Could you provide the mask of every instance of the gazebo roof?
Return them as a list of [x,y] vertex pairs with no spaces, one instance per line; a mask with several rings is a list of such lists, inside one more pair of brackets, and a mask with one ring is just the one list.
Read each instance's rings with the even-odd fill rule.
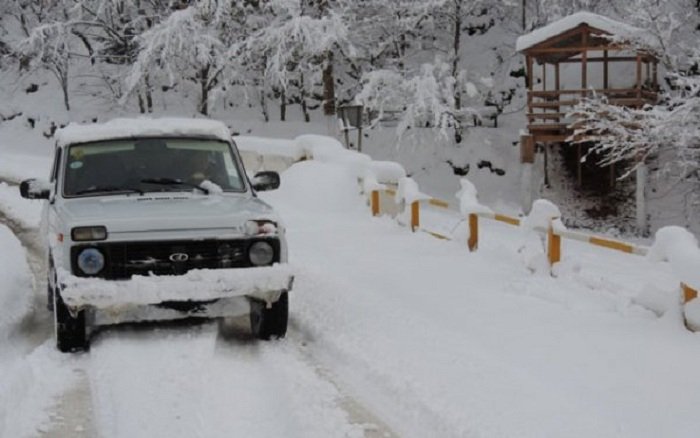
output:
[[656,47],[652,39],[641,29],[594,13],[582,11],[573,14],[558,20],[519,37],[516,42],[516,51],[521,52],[531,48],[584,24],[614,36],[620,37],[626,40],[635,41],[639,41],[645,45],[651,47]]

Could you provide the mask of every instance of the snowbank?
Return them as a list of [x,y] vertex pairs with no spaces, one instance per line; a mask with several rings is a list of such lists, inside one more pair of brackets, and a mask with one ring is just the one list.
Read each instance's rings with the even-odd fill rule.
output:
[[290,158],[295,161],[302,160],[305,156],[305,152],[299,143],[293,140],[277,139],[249,136],[237,136],[234,139],[238,148],[242,152],[253,152],[262,155],[270,155]]
[[34,228],[38,228],[40,223],[42,209],[44,200],[30,200],[21,198],[18,187],[8,185],[4,183],[0,183],[0,212],[15,223],[26,229]]
[[0,224],[0,340],[7,337],[12,328],[24,318],[31,308],[31,294],[27,293],[32,291],[32,278],[26,260],[22,255],[24,251],[20,243],[14,236],[9,229]]
[[0,161],[0,179],[10,182],[18,184],[24,179],[33,178],[47,179],[49,175],[51,164],[51,157],[14,154],[3,152]]

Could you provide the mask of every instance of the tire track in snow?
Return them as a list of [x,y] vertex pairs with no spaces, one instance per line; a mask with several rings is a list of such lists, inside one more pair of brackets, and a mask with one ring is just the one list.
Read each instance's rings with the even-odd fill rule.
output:
[[87,367],[95,408],[98,429],[104,437],[130,436],[211,437],[234,435],[252,437],[284,436],[289,437],[391,437],[395,435],[358,403],[341,391],[330,375],[314,362],[297,340],[299,336],[292,332],[286,340],[266,342],[259,341],[251,336],[244,317],[218,325],[208,322],[195,326],[188,324],[151,324],[117,327],[104,330],[95,338]]
[[[10,217],[0,207],[0,223],[8,227],[17,238],[25,249],[25,255],[33,277],[33,303],[32,310],[19,325],[17,334],[27,341],[28,346],[25,352],[27,354],[53,338],[53,322],[52,315],[46,308],[46,276],[47,268],[44,256],[45,252],[37,229],[27,227],[18,221]],[[78,368],[78,383],[60,397],[49,415],[51,421],[49,425],[41,428],[40,433],[44,436],[51,437],[55,436],[88,437],[97,436],[92,419],[92,405],[88,382],[84,372]],[[4,182],[11,186],[16,186],[16,182],[5,178],[0,178],[0,182]]]

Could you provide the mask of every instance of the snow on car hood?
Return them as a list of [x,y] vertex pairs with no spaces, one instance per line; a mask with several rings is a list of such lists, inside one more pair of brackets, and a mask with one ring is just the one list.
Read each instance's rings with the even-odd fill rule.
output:
[[204,195],[185,193],[162,193],[158,192],[137,196],[133,195],[66,199],[56,206],[59,212],[69,223],[79,226],[106,226],[109,234],[120,233],[155,231],[225,229],[235,232],[242,231],[242,227],[247,220],[256,219],[278,220],[271,207],[259,199],[248,194],[224,194]]

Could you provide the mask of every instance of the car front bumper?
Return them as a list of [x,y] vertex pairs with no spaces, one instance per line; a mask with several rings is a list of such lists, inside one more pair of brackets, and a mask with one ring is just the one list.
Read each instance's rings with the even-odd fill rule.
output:
[[72,314],[85,309],[97,325],[136,321],[175,319],[191,317],[221,317],[238,316],[248,312],[250,299],[266,302],[268,306],[277,301],[283,293],[291,290],[294,278],[292,267],[287,264],[278,264],[270,267],[194,270],[178,276],[134,276],[128,280],[109,280],[77,277],[65,271],[58,271],[61,297]]

